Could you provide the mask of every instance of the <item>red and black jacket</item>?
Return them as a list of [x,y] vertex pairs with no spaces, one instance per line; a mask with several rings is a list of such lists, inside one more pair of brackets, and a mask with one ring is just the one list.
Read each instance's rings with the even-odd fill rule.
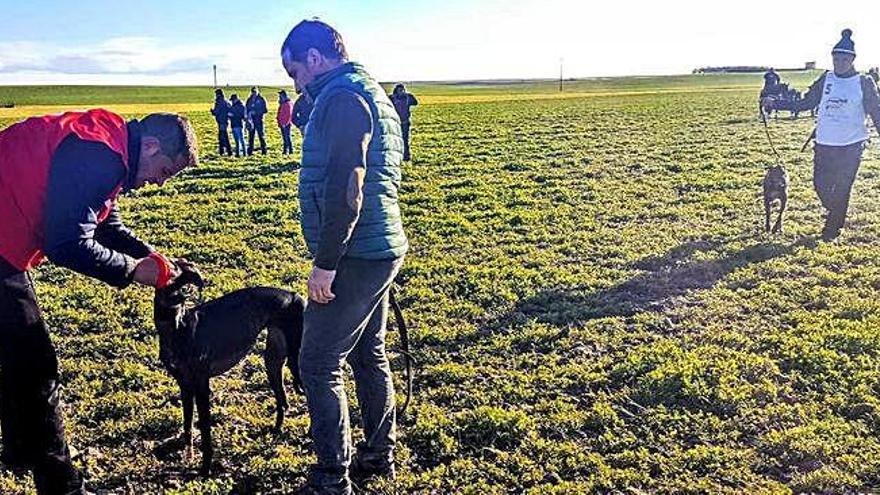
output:
[[103,109],[27,119],[0,132],[0,215],[4,220],[0,225],[0,257],[18,270],[27,271],[48,258],[55,263],[120,287],[130,284],[136,260],[153,251],[126,228],[119,217],[116,201],[119,192],[128,186],[136,173],[140,144],[139,124],[135,121],[127,123],[119,116]]

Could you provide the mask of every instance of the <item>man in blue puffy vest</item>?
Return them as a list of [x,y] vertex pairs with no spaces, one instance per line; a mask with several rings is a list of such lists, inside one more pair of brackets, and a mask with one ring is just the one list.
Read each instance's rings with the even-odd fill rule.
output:
[[[389,289],[402,264],[408,245],[402,226],[398,197],[404,148],[399,117],[384,91],[359,64],[348,61],[346,49],[339,33],[319,20],[305,20],[293,28],[281,47],[282,62],[299,92],[305,92],[314,104],[303,139],[302,166],[299,178],[299,196],[303,234],[314,260],[308,283],[309,302],[305,312],[300,368],[308,405],[317,464],[312,467],[304,493],[352,493],[350,478],[360,479],[376,475],[394,476],[395,416],[394,390],[385,344]],[[346,360],[353,370],[363,421],[365,441],[357,446],[357,453],[353,461],[347,401],[341,371]]]

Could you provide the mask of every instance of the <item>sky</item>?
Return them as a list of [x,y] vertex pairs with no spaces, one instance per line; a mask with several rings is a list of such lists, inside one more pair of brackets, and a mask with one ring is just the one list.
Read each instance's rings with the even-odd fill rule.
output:
[[291,28],[301,19],[318,17],[334,26],[342,35],[352,59],[361,62],[380,81],[559,78],[560,64],[565,78],[689,73],[696,67],[730,65],[802,66],[806,61],[817,61],[820,67],[830,67],[830,51],[845,27],[853,28],[859,69],[880,65],[880,0],[844,2],[741,0],[735,2],[606,0],[598,2],[583,0],[269,0],[254,3],[219,0],[149,0],[137,3],[123,0],[0,0],[5,25],[0,30],[0,84],[63,84],[212,85],[212,65],[217,64],[220,85],[290,85],[290,81],[280,65],[279,46]]

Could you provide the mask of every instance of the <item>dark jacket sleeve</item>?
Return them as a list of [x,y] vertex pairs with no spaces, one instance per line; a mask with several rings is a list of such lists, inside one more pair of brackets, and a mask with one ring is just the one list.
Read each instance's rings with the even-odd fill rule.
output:
[[44,250],[50,261],[117,287],[125,287],[131,283],[136,262],[132,257],[104,246],[95,238],[98,227],[98,216],[108,197],[123,179],[125,172],[121,157],[104,144],[82,140],[71,135],[63,141],[53,155],[48,180],[44,210]]
[[871,116],[872,121],[879,135],[880,133],[880,95],[878,95],[878,89],[872,78],[869,76],[862,76],[863,103],[866,113]]
[[821,101],[821,99],[824,88],[825,75],[824,74],[812,84],[801,100],[791,103],[792,110],[799,112],[808,110],[817,107]]
[[114,204],[107,218],[99,224],[95,232],[95,240],[103,246],[136,258],[144,258],[156,250],[136,236],[123,222],[117,206]]
[[323,119],[327,126],[324,130],[328,145],[328,167],[324,187],[324,212],[314,265],[325,270],[335,270],[339,261],[345,253],[352,233],[359,217],[363,194],[363,179],[366,172],[366,153],[372,133],[372,120],[370,110],[365,100],[361,96],[348,92],[343,92],[332,97],[327,101],[326,114]]
[[408,104],[411,106],[416,106],[419,104],[418,101],[414,95],[410,94],[408,94],[408,99],[409,97]]

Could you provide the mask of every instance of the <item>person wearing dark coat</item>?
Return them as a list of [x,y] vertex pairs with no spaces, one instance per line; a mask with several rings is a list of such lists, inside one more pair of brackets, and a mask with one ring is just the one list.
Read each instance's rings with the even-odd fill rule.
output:
[[[815,136],[813,183],[817,194],[827,213],[821,236],[823,240],[829,241],[838,237],[844,225],[849,204],[851,191],[869,135],[866,120],[869,115],[875,127],[880,133],[880,98],[877,87],[869,77],[856,71],[853,64],[856,54],[851,30],[847,29],[842,32],[842,37],[832,50],[833,70],[826,72],[812,84],[802,99],[790,104],[793,111],[802,111],[819,106]],[[775,109],[780,103],[771,98],[765,98],[763,104],[770,109]]]
[[[307,483],[298,493],[351,495],[353,480],[395,476],[396,416],[394,387],[385,344],[390,287],[402,265],[408,246],[400,212],[399,198],[403,146],[398,116],[384,90],[360,64],[349,60],[340,33],[320,20],[305,20],[294,26],[281,46],[282,63],[298,91],[307,94],[314,106],[306,126],[298,184],[301,227],[309,252],[313,257],[312,270],[307,281],[309,301],[303,315],[303,333],[299,356],[300,372],[309,412],[310,430],[317,462],[310,468]],[[342,368],[347,361],[352,367],[364,433],[362,442],[352,446],[349,411]]]
[[57,266],[63,267],[121,289],[133,284],[162,288],[172,275],[162,270],[165,258],[122,223],[117,196],[151,183],[160,186],[181,170],[197,165],[198,155],[193,129],[187,118],[172,114],[151,114],[139,120],[128,120],[104,109],[93,110],[29,118],[0,131],[0,315],[0,425],[2,429],[2,462],[7,469],[32,471],[37,494],[86,494],[82,475],[74,466],[65,435],[62,407],[63,379],[48,325],[41,312],[30,271],[47,259]]
[[251,93],[246,102],[247,118],[249,132],[247,154],[252,156],[254,148],[254,141],[255,133],[259,138],[262,155],[266,155],[266,148],[263,118],[268,111],[266,102],[264,98],[259,92],[258,87],[251,87]]
[[763,96],[767,96],[776,94],[776,89],[781,81],[780,77],[776,71],[772,67],[763,75],[764,83],[764,88],[762,92]]
[[246,109],[243,103],[235,93],[231,97],[231,105],[229,115],[233,135],[235,143],[235,156],[247,156],[243,131],[243,126],[246,119]]
[[304,93],[299,95],[293,107],[292,123],[297,127],[301,134],[305,134],[305,126],[309,119],[312,109],[312,103],[308,96]]
[[404,160],[408,162],[411,158],[410,151],[411,107],[418,105],[418,101],[415,96],[408,92],[403,84],[397,84],[394,89],[390,98],[400,118],[404,144]]
[[225,99],[223,90],[219,88],[215,90],[215,101],[211,112],[214,117],[218,127],[218,153],[222,156],[223,154],[232,155],[232,151],[227,130],[229,123],[229,119],[230,103]]

